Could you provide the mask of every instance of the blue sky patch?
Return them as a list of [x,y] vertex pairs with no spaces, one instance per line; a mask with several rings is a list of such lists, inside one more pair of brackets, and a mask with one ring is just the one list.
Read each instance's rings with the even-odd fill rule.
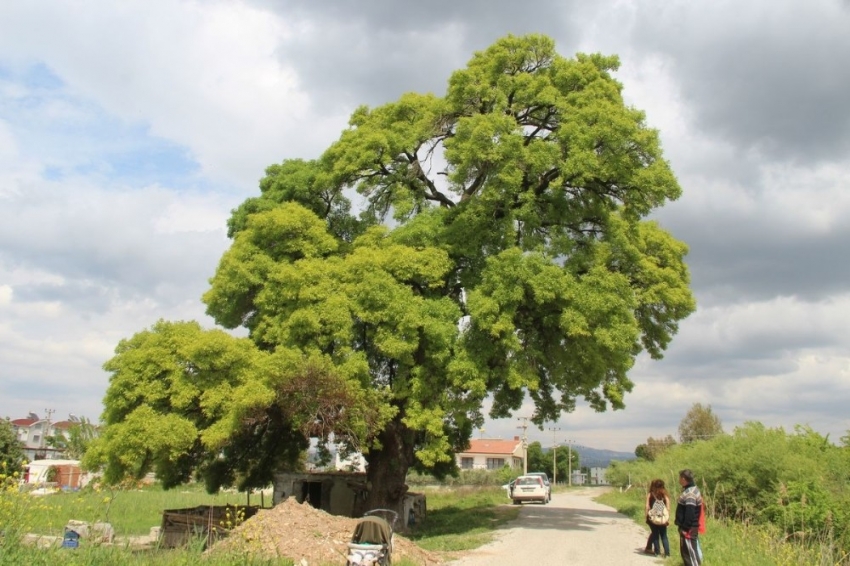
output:
[[65,83],[46,66],[37,64],[21,69],[0,65],[0,82],[6,83],[6,88],[0,89],[0,117],[13,135],[22,158],[41,161],[43,178],[56,182],[70,175],[96,175],[101,179],[136,187],[157,183],[177,188],[184,186],[198,187],[200,167],[187,147],[150,134],[149,124],[143,123],[129,123],[110,114],[93,101],[72,94]]

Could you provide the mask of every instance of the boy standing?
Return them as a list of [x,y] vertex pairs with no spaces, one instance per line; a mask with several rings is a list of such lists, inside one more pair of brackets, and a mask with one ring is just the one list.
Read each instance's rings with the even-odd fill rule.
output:
[[675,523],[678,527],[680,538],[680,548],[681,556],[685,566],[701,566],[702,556],[699,546],[699,521],[703,503],[701,494],[694,482],[693,472],[689,469],[685,469],[679,472],[679,482],[683,490],[677,502]]

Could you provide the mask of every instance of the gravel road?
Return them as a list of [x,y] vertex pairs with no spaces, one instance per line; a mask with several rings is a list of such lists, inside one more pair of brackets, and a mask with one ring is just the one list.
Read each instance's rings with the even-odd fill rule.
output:
[[517,520],[508,524],[498,532],[496,540],[451,563],[451,566],[491,566],[506,565],[559,566],[573,565],[586,566],[650,566],[664,562],[641,552],[649,532],[629,518],[616,512],[613,508],[594,502],[593,498],[608,488],[589,487],[564,493],[554,493],[552,501],[546,505],[535,503],[524,503]]

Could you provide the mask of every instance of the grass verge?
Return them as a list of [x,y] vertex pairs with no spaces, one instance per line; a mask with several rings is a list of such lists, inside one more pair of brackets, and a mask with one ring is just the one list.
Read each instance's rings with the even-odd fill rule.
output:
[[474,549],[493,540],[495,530],[518,516],[519,508],[510,505],[503,489],[499,487],[469,487],[450,489],[430,489],[426,490],[428,506],[427,520],[421,525],[417,525],[407,536],[424,549],[436,552],[456,552]]

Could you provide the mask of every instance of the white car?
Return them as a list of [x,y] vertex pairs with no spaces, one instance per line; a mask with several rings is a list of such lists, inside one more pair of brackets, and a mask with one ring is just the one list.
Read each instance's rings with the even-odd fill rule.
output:
[[518,505],[525,501],[537,501],[544,504],[548,502],[549,498],[549,492],[541,477],[536,475],[527,475],[516,478],[514,487],[512,493],[512,498],[513,504]]
[[551,501],[552,498],[551,493],[551,485],[548,476],[545,472],[528,472],[524,475],[536,476],[540,476],[542,478],[547,490],[547,502]]

